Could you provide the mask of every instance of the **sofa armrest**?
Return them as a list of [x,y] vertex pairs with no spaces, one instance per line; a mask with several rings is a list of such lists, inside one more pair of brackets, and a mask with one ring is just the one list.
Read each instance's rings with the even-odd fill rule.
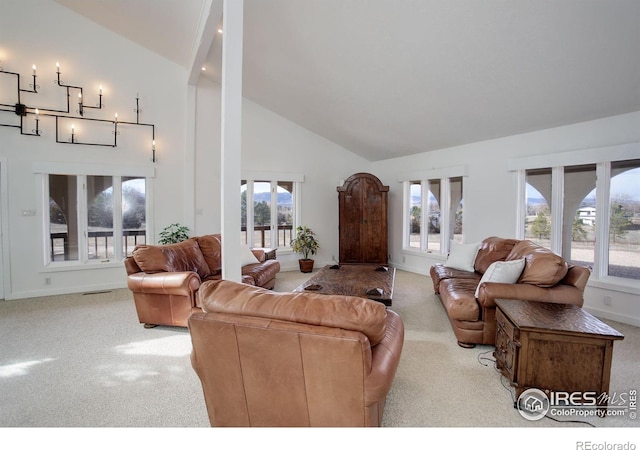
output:
[[485,282],[480,285],[478,296],[478,303],[485,308],[495,308],[495,299],[499,298],[570,304],[574,304],[581,307],[583,303],[583,292],[579,289],[573,286],[561,284],[551,287],[541,287],[524,283],[510,284],[503,283]]
[[128,287],[133,293],[137,292],[153,294],[159,294],[182,295],[190,296],[199,289],[201,282],[199,275],[194,272],[164,272],[149,274],[143,272],[139,272],[127,276],[127,283]]
[[368,406],[385,399],[392,385],[399,362],[403,346],[404,338],[404,325],[402,320],[398,314],[391,310],[387,310],[387,317],[385,335],[380,343],[372,347],[372,368],[371,373],[365,378],[365,404]]

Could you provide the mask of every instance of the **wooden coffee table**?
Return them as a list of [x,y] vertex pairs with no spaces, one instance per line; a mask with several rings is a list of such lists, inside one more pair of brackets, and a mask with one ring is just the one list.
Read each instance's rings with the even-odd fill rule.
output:
[[385,266],[367,265],[337,265],[333,266],[327,265],[321,269],[307,281],[296,288],[293,292],[312,292],[329,295],[345,295],[361,297],[381,302],[387,306],[391,306],[394,288],[395,268]]

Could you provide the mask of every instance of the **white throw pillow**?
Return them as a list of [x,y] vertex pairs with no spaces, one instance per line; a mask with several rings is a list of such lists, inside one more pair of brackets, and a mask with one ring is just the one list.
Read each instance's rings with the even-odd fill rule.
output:
[[450,241],[450,250],[448,258],[444,265],[446,267],[457,269],[470,272],[474,272],[474,262],[481,244],[480,242],[473,244],[461,244],[455,241]]
[[255,264],[260,262],[247,245],[241,245],[240,253],[241,267],[243,267],[250,264]]
[[480,284],[484,282],[495,282],[513,284],[517,282],[525,266],[525,258],[509,261],[496,261],[490,265],[482,277],[475,292],[475,297],[478,298]]

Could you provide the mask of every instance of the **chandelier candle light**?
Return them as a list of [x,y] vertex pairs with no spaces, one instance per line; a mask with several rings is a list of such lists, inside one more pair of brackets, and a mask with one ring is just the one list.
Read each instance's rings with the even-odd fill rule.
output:
[[[35,64],[32,65],[32,71],[33,83],[29,85],[30,89],[21,88],[20,73],[6,71],[0,65],[0,73],[16,77],[16,104],[0,104],[0,112],[11,112],[20,117],[20,124],[6,123],[0,123],[0,126],[19,128],[22,135],[41,136],[42,132],[39,124],[41,116],[55,117],[55,123],[56,142],[60,143],[112,147],[117,147],[118,125],[130,125],[151,127],[151,140],[152,154],[151,161],[156,163],[155,130],[155,125],[140,122],[140,112],[139,93],[136,93],[136,118],[136,122],[119,121],[117,112],[113,120],[85,117],[86,109],[103,109],[103,85],[98,86],[98,103],[94,106],[86,105],[82,86],[77,86],[64,83],[61,79],[60,63],[56,61],[56,78],[53,84],[66,89],[67,104],[65,109],[54,109],[40,108],[28,106],[21,101],[21,93],[25,92],[37,94],[40,87],[37,83],[37,69]],[[71,125],[71,138],[67,140],[59,140],[59,122],[71,118],[78,120],[113,124],[113,143],[79,142],[76,137],[75,123]],[[35,115],[35,128],[30,133],[24,130],[24,120],[31,114]],[[70,103],[71,90],[77,90],[78,108],[75,112],[71,112]]]

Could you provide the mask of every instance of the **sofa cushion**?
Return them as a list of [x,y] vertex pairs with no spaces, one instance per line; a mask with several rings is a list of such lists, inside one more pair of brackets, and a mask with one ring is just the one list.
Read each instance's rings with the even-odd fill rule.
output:
[[480,319],[480,309],[475,297],[475,291],[479,280],[467,278],[459,279],[452,278],[443,280],[440,284],[440,297],[450,319],[466,321],[476,321]]
[[240,245],[240,266],[242,267],[253,264],[256,264],[260,262],[256,256],[247,245]]
[[450,243],[450,251],[447,260],[444,264],[447,267],[465,271],[474,272],[474,263],[481,243],[469,244],[462,244],[452,240]]
[[206,278],[209,274],[209,268],[194,237],[178,243],[163,245],[137,245],[133,252],[133,257],[137,265],[146,273],[173,272],[186,272],[190,271],[195,272],[202,278]]
[[525,262],[525,258],[511,261],[497,261],[491,264],[483,275],[475,292],[475,296],[477,299],[480,285],[485,282],[492,282],[512,284],[517,282],[524,268]]
[[462,270],[445,267],[443,264],[438,263],[430,266],[430,274],[432,281],[435,293],[439,295],[439,285],[442,280],[449,278],[471,278],[479,282],[481,275],[476,272],[460,271]]
[[528,240],[524,240],[516,244],[509,255],[506,260],[509,261],[525,258],[525,267],[517,283],[523,283],[535,285],[541,287],[552,287],[559,283],[567,273],[568,269],[567,263],[561,256],[557,255],[550,250],[540,246]]
[[480,244],[480,247],[477,254],[474,265],[475,270],[481,274],[484,274],[491,264],[497,261],[504,261],[510,253],[514,247],[519,241],[515,239],[507,239],[493,236],[483,240]]
[[212,234],[210,235],[205,235],[195,238],[197,241],[204,258],[210,270],[210,274],[215,275],[221,273],[222,268],[221,263],[221,243],[219,234]]
[[377,344],[385,337],[387,317],[386,307],[381,303],[363,298],[337,295],[327,295],[303,292],[299,293],[277,292],[230,281],[223,280],[204,282],[198,291],[204,312],[212,312],[243,315],[351,330],[360,332],[367,336],[372,346]]

